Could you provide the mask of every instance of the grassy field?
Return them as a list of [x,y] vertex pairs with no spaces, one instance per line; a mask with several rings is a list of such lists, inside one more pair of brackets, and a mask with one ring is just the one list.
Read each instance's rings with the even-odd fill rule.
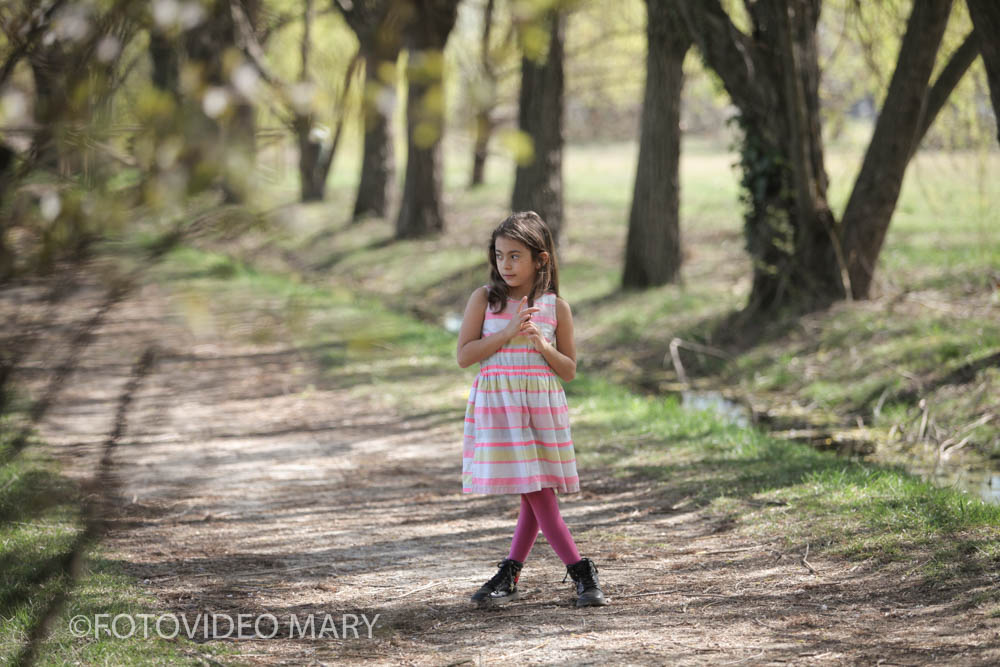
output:
[[[1000,457],[1000,370],[995,365],[977,369],[960,384],[949,380],[957,370],[1000,349],[1000,238],[995,211],[1000,209],[1000,152],[922,153],[911,164],[878,267],[871,301],[848,303],[793,321],[773,323],[763,342],[728,362],[682,351],[684,366],[697,385],[722,389],[774,415],[821,420],[827,429],[861,428],[850,436],[880,442],[879,455],[895,461],[951,459],[960,465],[983,465],[976,457]],[[561,293],[574,308],[581,368],[596,370],[611,380],[661,391],[676,389],[677,376],[667,354],[672,338],[712,345],[715,325],[745,303],[750,285],[750,265],[744,249],[734,156],[693,140],[686,144],[682,167],[682,283],[638,293],[620,291],[619,283],[636,150],[635,144],[568,147],[565,154],[566,233],[560,256]],[[273,216],[283,247],[300,253],[303,271],[325,273],[364,293],[384,296],[421,317],[438,323],[460,316],[469,293],[485,280],[484,246],[490,230],[506,212],[513,169],[501,156],[489,163],[486,186],[473,191],[464,188],[467,160],[463,146],[452,147],[445,166],[447,234],[427,240],[392,243],[393,220],[370,220],[358,226],[346,224],[352,200],[355,152],[339,156],[326,203],[288,209]],[[827,154],[831,204],[839,214],[845,204],[861,157],[857,150],[839,149]],[[262,196],[265,208],[295,199],[289,171]]]

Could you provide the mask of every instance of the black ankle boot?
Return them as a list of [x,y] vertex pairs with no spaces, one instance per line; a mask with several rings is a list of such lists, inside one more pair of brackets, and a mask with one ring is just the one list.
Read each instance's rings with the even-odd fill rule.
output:
[[519,598],[517,584],[523,563],[509,558],[506,558],[498,564],[499,569],[497,573],[476,592],[471,598],[472,602],[484,606],[508,602]]
[[596,566],[589,558],[583,558],[578,562],[567,567],[567,573],[575,583],[578,597],[576,603],[577,607],[606,605],[608,602],[599,586]]

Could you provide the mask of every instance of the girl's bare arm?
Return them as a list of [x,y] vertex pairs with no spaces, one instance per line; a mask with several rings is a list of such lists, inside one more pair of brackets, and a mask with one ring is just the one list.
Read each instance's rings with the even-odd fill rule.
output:
[[485,288],[479,288],[472,293],[468,300],[458,337],[457,346],[457,361],[460,368],[465,368],[483,359],[496,352],[505,342],[500,335],[495,335],[485,338],[481,338],[482,325],[484,320],[487,301]]

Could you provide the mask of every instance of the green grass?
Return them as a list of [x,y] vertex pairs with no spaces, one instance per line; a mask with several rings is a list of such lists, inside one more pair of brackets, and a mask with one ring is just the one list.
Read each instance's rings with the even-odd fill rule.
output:
[[777,540],[786,548],[810,543],[812,547],[853,559],[912,560],[922,553],[925,564],[922,571],[930,579],[940,580],[964,572],[992,571],[1000,561],[1000,507],[988,505],[960,491],[936,487],[899,468],[851,460],[798,443],[773,438],[758,430],[727,424],[710,412],[694,412],[681,408],[674,397],[663,399],[635,395],[598,379],[588,378],[567,388],[581,469],[609,466],[621,475],[640,475],[657,481],[667,503],[686,498],[736,520],[743,531],[764,541]]
[[[84,568],[74,583],[64,575],[45,577],[44,571],[65,557],[82,528],[80,494],[72,483],[60,474],[57,465],[40,451],[41,443],[33,442],[21,455],[0,468],[0,615],[4,619],[0,627],[0,662],[12,661],[20,651],[30,631],[55,597],[62,592],[68,594],[35,662],[42,665],[88,664],[196,664],[196,655],[220,656],[230,654],[232,650],[222,644],[201,645],[181,639],[171,641],[159,637],[154,630],[148,638],[140,634],[125,638],[110,636],[75,637],[70,630],[70,619],[81,615],[93,622],[98,614],[119,615],[159,614],[170,612],[157,609],[155,599],[143,591],[116,561],[109,559],[98,545],[88,551]],[[13,429],[8,417],[0,425],[0,450],[5,450]],[[120,625],[122,635],[127,634],[127,625]]]
[[[982,397],[1000,395],[995,373],[985,368],[967,385],[933,385],[934,378],[1000,349],[1000,287],[1000,238],[995,229],[995,211],[1000,209],[1000,153],[993,151],[944,153],[925,150],[911,163],[880,259],[872,301],[838,304],[801,322],[776,323],[770,336],[729,364],[691,351],[682,354],[687,372],[713,386],[737,387],[778,412],[794,401],[815,406],[851,425],[858,413],[883,441],[892,427],[921,414],[915,400],[895,422],[873,412],[881,392],[916,391],[936,408],[931,417],[938,441],[959,433],[986,413]],[[686,250],[681,283],[632,294],[618,291],[636,153],[635,143],[567,147],[565,153],[566,210],[565,243],[559,254],[561,292],[575,310],[580,368],[612,375],[616,380],[643,386],[677,379],[666,352],[673,337],[710,344],[716,324],[745,303],[750,287],[750,263],[744,248],[734,155],[692,142],[682,158],[682,241]],[[356,155],[341,155],[326,203],[292,207],[273,222],[285,234],[279,243],[305,257],[309,265],[360,292],[420,310],[430,319],[462,314],[468,294],[486,279],[484,248],[488,232],[506,213],[513,166],[499,157],[489,161],[486,187],[472,192],[464,188],[467,155],[456,140],[445,154],[447,234],[424,240],[392,242],[394,220],[375,220],[348,226]],[[844,207],[861,160],[861,152],[837,147],[827,152],[831,204],[838,215]],[[1000,418],[974,428],[967,451],[1000,458]],[[261,194],[271,206],[283,190]]]
[[[1000,561],[1000,507],[986,505],[957,490],[938,488],[901,469],[849,459],[727,422],[711,411],[694,411],[681,407],[676,396],[639,395],[597,373],[582,371],[566,386],[580,470],[650,480],[667,506],[684,499],[706,512],[731,518],[741,532],[788,549],[803,547],[856,560],[921,562],[917,571],[929,581],[941,583],[953,577],[989,571]],[[218,253],[181,249],[170,256],[162,272],[175,276],[172,287],[179,295],[191,289],[211,294],[211,309],[219,318],[232,311],[281,313],[291,301],[298,301],[303,312],[298,317],[310,325],[289,329],[290,339],[321,361],[325,381],[337,387],[349,387],[405,413],[437,413],[460,424],[475,368],[459,369],[454,359],[455,337],[436,324],[403,316],[377,298],[348,293],[336,281],[325,277],[307,285],[292,275],[246,269],[228,277],[206,275],[203,268],[231,261]]]

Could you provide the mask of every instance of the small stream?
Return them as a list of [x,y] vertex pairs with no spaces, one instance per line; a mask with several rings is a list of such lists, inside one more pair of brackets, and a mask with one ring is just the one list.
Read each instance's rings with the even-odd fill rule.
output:
[[[1000,504],[1000,470],[992,469],[971,468],[958,462],[946,462],[935,465],[928,463],[925,459],[917,457],[901,460],[894,458],[891,462],[880,457],[878,443],[849,441],[850,448],[844,453],[856,455],[867,461],[900,464],[908,471],[939,486],[956,488],[977,497],[990,504]],[[718,391],[682,391],[681,396],[681,407],[691,410],[709,410],[740,426],[749,426],[753,420],[747,407],[726,398]],[[798,437],[791,431],[787,431],[791,438],[815,445],[818,439],[829,441],[830,437],[818,438],[813,430],[803,429]]]

